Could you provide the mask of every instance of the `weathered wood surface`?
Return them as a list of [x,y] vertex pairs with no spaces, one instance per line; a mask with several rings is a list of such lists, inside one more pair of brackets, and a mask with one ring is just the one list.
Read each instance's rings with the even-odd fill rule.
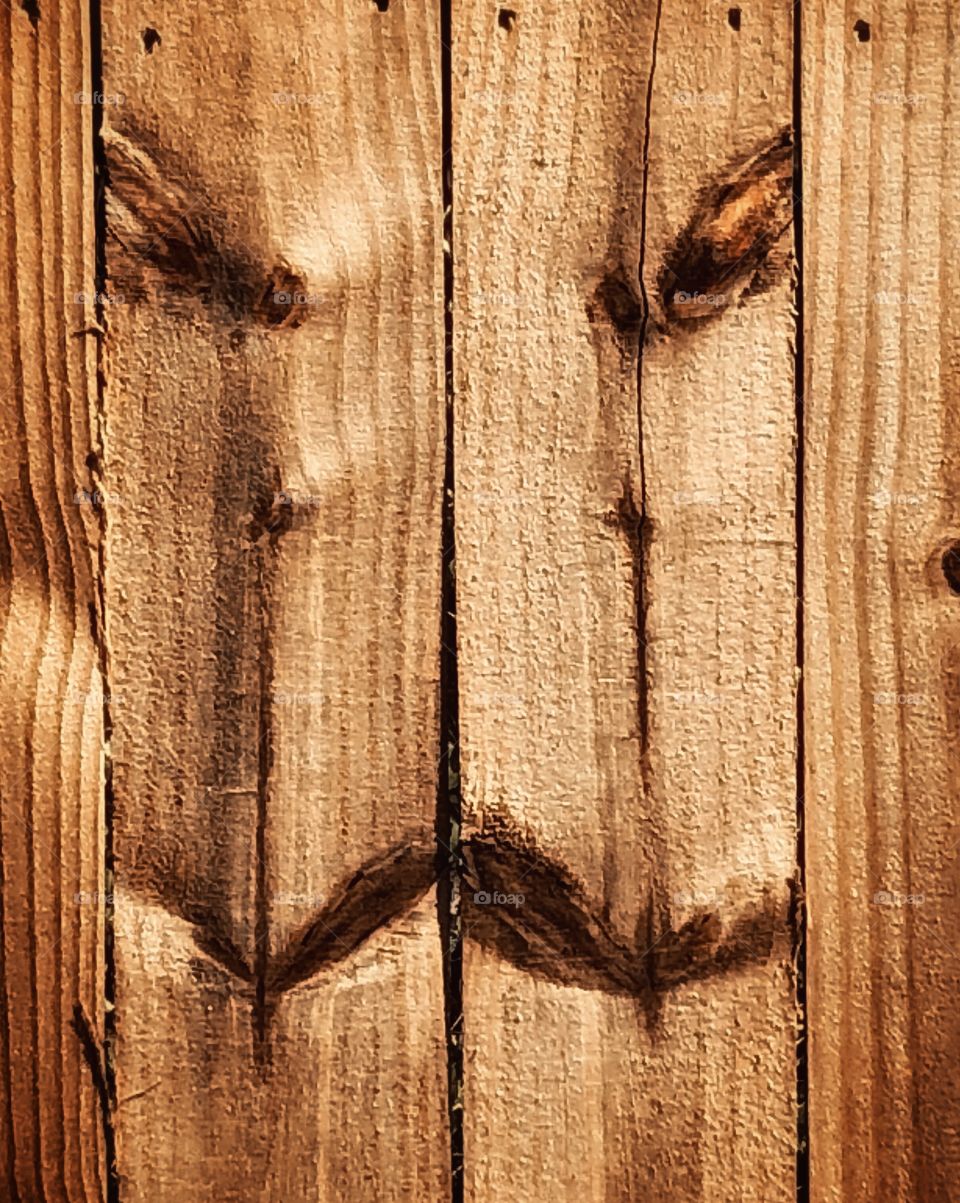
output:
[[0,227],[3,242],[0,286],[0,667],[4,699],[0,712],[0,921],[0,1198],[21,1201],[99,1200],[104,1183],[100,1113],[94,1083],[70,1020],[78,1005],[91,1024],[90,1047],[97,1041],[103,994],[102,718],[97,571],[100,525],[87,458],[97,445],[95,375],[96,341],[84,333],[95,317],[89,44],[85,4],[45,4],[42,17],[32,4],[0,8]]
[[284,1],[271,7],[114,0],[105,5],[104,92],[124,99],[107,110],[110,324],[107,340],[105,477],[110,505],[107,564],[114,705],[118,1153],[124,1203],[374,1199],[434,1203],[450,1195],[441,952],[433,890],[438,717],[440,504],[443,461],[443,347],[438,8],[429,2],[335,11]]
[[958,778],[960,601],[944,576],[942,556],[960,533],[960,457],[958,453],[958,187],[960,183],[956,9],[945,0],[919,6],[900,0],[880,0],[854,22],[850,10],[824,3],[804,5],[803,56],[807,462],[805,521],[807,684],[807,873],[810,917],[809,966],[811,1197],[816,1203],[945,1203],[956,1198],[960,1159],[960,1046],[958,926]]
[[[724,5],[665,4],[655,53],[657,6],[542,3],[509,14],[475,2],[454,10],[456,459],[462,778],[470,867],[464,913],[466,1199],[504,1198],[792,1201],[795,1193],[795,1035],[788,904],[795,857],[796,739],[794,296],[782,239],[767,289],[745,300],[742,266],[724,278],[675,280],[673,317],[655,302],[662,267],[683,230],[712,180],[773,139],[791,118],[792,5],[783,2],[745,11],[737,32]],[[619,334],[608,317],[631,318],[623,281],[636,280],[641,239],[647,94],[651,70],[648,202],[643,277],[655,307],[647,325],[639,408],[636,324]],[[728,301],[711,321],[677,316],[676,290],[704,288]],[[474,904],[473,891],[525,897]],[[603,280],[620,263],[623,280]]]
[[[108,1200],[114,1137],[123,1203],[369,1199],[439,1203],[452,1197],[435,848],[444,392],[439,7],[423,0],[364,3],[346,10],[105,0],[102,93],[87,6],[25,2],[0,9],[0,313],[0,680],[0,1201]],[[464,822],[465,1200],[792,1201],[796,1126],[791,914],[797,808],[794,278],[788,229],[793,12],[790,4],[538,4],[514,11],[469,1],[453,9],[456,540]],[[947,1],[880,0],[861,15],[817,1],[804,5],[801,48],[804,190],[804,628],[811,1200],[815,1203],[949,1203],[960,1166],[956,931],[960,561],[956,287],[958,151],[956,19]],[[94,298],[93,103],[103,114],[109,181],[108,298]],[[113,816],[116,982],[107,974],[105,829]],[[116,994],[115,1096],[104,1124],[102,1071],[111,988]],[[97,399],[98,319],[104,318],[104,397]]]

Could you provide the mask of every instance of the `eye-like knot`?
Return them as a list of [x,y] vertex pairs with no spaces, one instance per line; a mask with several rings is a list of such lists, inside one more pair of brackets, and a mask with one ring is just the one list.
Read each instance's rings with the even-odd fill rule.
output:
[[281,263],[274,268],[256,308],[256,315],[263,324],[272,328],[298,328],[305,320],[311,306],[316,304],[317,300],[308,290],[307,283],[301,275]]

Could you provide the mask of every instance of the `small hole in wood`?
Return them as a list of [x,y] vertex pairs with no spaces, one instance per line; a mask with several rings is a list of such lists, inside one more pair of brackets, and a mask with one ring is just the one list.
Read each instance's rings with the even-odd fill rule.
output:
[[871,37],[871,29],[869,23],[861,19],[854,24],[854,30],[860,42],[869,42]]
[[37,30],[40,18],[40,10],[38,0],[21,0],[21,5],[22,9],[26,14],[33,28]]
[[509,32],[513,30],[517,19],[517,11],[505,8],[501,8],[498,12],[498,23],[499,27]]
[[728,21],[732,29],[739,32],[741,28],[741,9],[739,8],[733,7],[728,10]]
[[374,0],[378,12],[383,13],[387,12],[389,7],[389,0]]
[[960,541],[955,541],[943,552],[941,564],[944,577],[951,591],[956,595],[960,595]]
[[148,27],[143,30],[142,39],[146,53],[152,54],[154,48],[162,42],[161,36],[157,30],[151,27]]

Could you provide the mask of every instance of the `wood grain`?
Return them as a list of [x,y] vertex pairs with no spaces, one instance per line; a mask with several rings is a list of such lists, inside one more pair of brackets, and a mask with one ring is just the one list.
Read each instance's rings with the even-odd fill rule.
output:
[[960,1154],[960,1119],[957,925],[960,914],[957,831],[958,600],[943,575],[942,556],[958,534],[958,244],[956,197],[960,177],[956,9],[943,0],[920,6],[901,0],[882,0],[862,13],[821,3],[805,6],[803,37],[806,385],[805,619],[807,651],[807,869],[810,921],[809,967],[811,1198],[818,1203],[943,1203],[956,1197]]
[[108,111],[110,328],[108,337],[106,477],[113,500],[107,556],[115,704],[118,1151],[124,1202],[376,1199],[432,1203],[449,1195],[441,954],[434,897],[443,399],[443,352],[438,9],[431,3],[306,10],[299,4],[200,7],[118,0],[105,5],[105,91],[125,98]]
[[0,711],[0,922],[0,1197],[12,1200],[98,1200],[105,1182],[98,1094],[70,1020],[76,1006],[87,1016],[94,1042],[102,1037],[104,964],[103,941],[102,687],[100,669],[97,569],[100,525],[87,458],[97,445],[95,368],[97,342],[87,333],[95,312],[89,47],[86,5],[50,3],[40,16],[30,5],[0,7],[0,221],[4,267],[0,275],[0,447],[0,677],[5,685]]
[[[557,4],[544,0],[503,19],[492,6],[472,2],[454,11],[456,494],[464,830],[470,844],[464,916],[466,1199],[792,1201],[795,1190],[794,1016],[787,914],[795,844],[794,319],[787,244],[772,259],[765,292],[739,286],[719,316],[671,325],[657,281],[712,186],[775,138],[791,118],[791,5],[744,7],[738,34],[723,4],[675,4],[655,6]],[[649,313],[638,400],[640,242]],[[746,945],[740,959],[720,953],[731,942]],[[649,176],[643,161],[649,115]]]

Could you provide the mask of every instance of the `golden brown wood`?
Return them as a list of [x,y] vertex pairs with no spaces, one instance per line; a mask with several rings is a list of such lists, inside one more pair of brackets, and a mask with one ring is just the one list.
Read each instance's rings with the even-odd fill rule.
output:
[[449,1196],[441,955],[433,891],[443,405],[438,8],[432,3],[306,9],[294,1],[250,8],[114,0],[105,9],[105,91],[125,98],[108,110],[110,323],[107,368],[108,573],[115,716],[118,1022],[118,1144],[124,1203],[361,1199],[435,1202]]
[[89,1022],[91,1047],[103,1033],[102,723],[97,562],[100,522],[87,457],[97,446],[93,277],[94,273],[89,42],[85,5],[52,3],[0,7],[0,226],[2,230],[0,393],[0,677],[4,683],[0,722],[0,828],[3,940],[0,955],[0,1198],[25,1201],[98,1200],[104,1183],[100,1112],[94,1082],[70,1020],[77,1006]]
[[[462,765],[468,862],[464,996],[466,1199],[785,1201],[794,1199],[794,1021],[787,914],[795,848],[795,608],[793,314],[787,241],[768,232],[780,205],[744,201],[768,247],[765,281],[739,267],[660,288],[663,265],[686,266],[682,230],[732,234],[734,219],[691,221],[753,153],[765,164],[791,112],[791,5],[744,7],[738,33],[722,5],[665,4],[655,53],[657,6],[538,3],[506,15],[480,2],[455,9],[456,459]],[[637,317],[645,136],[651,70],[649,187],[643,276],[650,299],[638,434]],[[701,321],[678,310],[705,285],[721,313]]]
[[809,978],[812,1198],[817,1203],[945,1203],[956,1198],[960,1153],[960,1091],[956,1069],[960,1035],[958,1015],[957,762],[959,601],[945,579],[941,557],[960,532],[958,437],[957,193],[960,176],[955,6],[943,0],[920,6],[901,0],[882,0],[861,12],[824,3],[806,5],[803,28],[806,386],[805,602],[807,682],[807,870],[810,917]]

